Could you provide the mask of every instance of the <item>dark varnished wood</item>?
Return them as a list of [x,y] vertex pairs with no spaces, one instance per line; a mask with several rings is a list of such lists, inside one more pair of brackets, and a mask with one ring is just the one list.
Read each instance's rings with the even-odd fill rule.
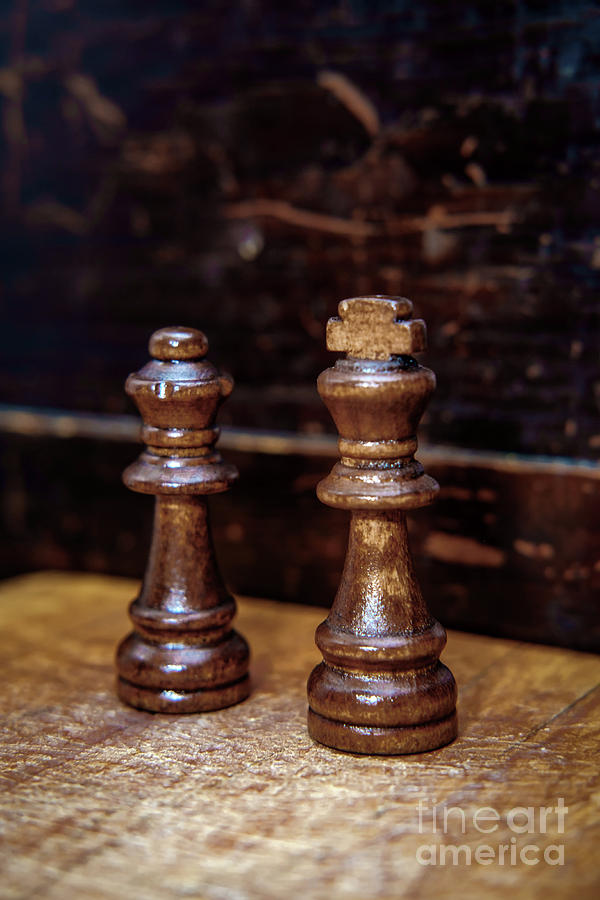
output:
[[[419,458],[442,487],[435,503],[408,519],[410,543],[418,577],[432,613],[450,627],[595,651],[600,650],[600,620],[591,615],[600,587],[600,470],[590,463],[483,453],[425,444],[419,439]],[[143,571],[150,539],[152,501],[121,489],[118,477],[136,451],[134,441],[139,429],[138,416],[110,417],[0,408],[0,423],[14,432],[1,434],[0,464],[5,463],[3,541],[0,547],[0,574],[45,567],[95,570],[133,576]],[[329,607],[337,588],[347,545],[347,518],[317,501],[315,487],[337,455],[337,440],[330,436],[223,429],[218,446],[239,469],[241,489],[221,494],[211,509],[212,531],[231,591]],[[82,457],[86,462],[85,473],[79,469]],[[266,557],[270,566],[256,565]]]
[[408,3],[363,3],[341,13],[337,4],[236,4],[153,3],[141,17],[139,0],[81,5],[71,0],[4,3],[3,113],[1,235],[5,254],[2,285],[4,345],[0,354],[0,397],[9,404],[125,412],[120,380],[147,332],[163,323],[167,302],[172,320],[198,324],[219,340],[219,360],[234,373],[239,387],[225,412],[238,426],[305,430],[326,426],[328,416],[311,389],[312,374],[328,365],[318,332],[340,298],[377,289],[417,297],[434,337],[428,358],[441,380],[426,427],[433,442],[492,451],[599,458],[598,377],[600,254],[594,240],[600,209],[595,150],[600,130],[596,107],[600,60],[589,37],[598,13],[594,0],[472,4],[423,0],[417,14]]
[[233,381],[204,359],[209,347],[205,335],[196,329],[164,328],[151,335],[149,349],[153,358],[142,370],[128,377],[125,390],[136,401],[144,421],[142,436],[148,447],[123,475],[124,483],[133,490],[156,495],[152,543],[141,593],[129,608],[134,630],[119,646],[117,656],[119,697],[135,707],[160,712],[197,712],[222,708],[243,700],[249,693],[248,665],[249,651],[245,640],[230,627],[236,609],[234,600],[224,586],[214,557],[206,495],[227,490],[238,474],[234,466],[224,463],[214,446],[219,433],[213,422],[219,405],[232,391]]
[[[599,220],[597,83],[600,61],[589,35],[598,15],[592,1],[534,3],[308,4],[299,11],[294,4],[154,4],[140,17],[140,3],[12,2],[6,3],[2,111],[6,116],[3,221],[3,347],[0,353],[0,395],[7,404],[38,407],[58,425],[55,440],[0,433],[1,575],[49,567],[137,575],[147,554],[147,500],[119,489],[119,473],[137,452],[103,437],[106,421],[89,416],[98,441],[76,441],[72,412],[125,413],[122,374],[142,364],[145,336],[168,318],[205,328],[238,387],[221,412],[239,427],[299,431],[303,440],[331,423],[312,386],[313,375],[330,365],[320,333],[340,298],[377,289],[417,298],[432,337],[427,359],[440,381],[419,437],[434,443],[438,463],[419,456],[443,489],[438,503],[409,518],[413,556],[430,607],[445,625],[600,650],[599,480],[576,475],[580,460],[600,457],[598,347],[600,343],[600,252],[595,240]],[[220,560],[233,590],[330,605],[343,559],[347,519],[309,496],[319,475],[334,464],[326,459],[266,457],[256,452],[228,456],[240,469],[243,489],[219,497],[210,512]],[[552,454],[565,471],[524,473],[504,468],[503,454]],[[494,455],[471,466],[460,458],[474,449]]]
[[308,725],[311,736],[320,742],[344,751],[384,754],[409,753],[433,749],[451,741],[457,735],[456,686],[451,672],[438,659],[447,639],[444,629],[429,613],[413,571],[406,526],[406,511],[431,503],[439,487],[415,458],[417,425],[435,385],[435,374],[415,361],[413,354],[425,348],[425,322],[411,319],[412,305],[407,299],[376,296],[342,301],[339,317],[328,320],[327,348],[348,354],[320,375],[317,387],[339,430],[341,460],[317,487],[318,499],[330,506],[352,511],[348,549],[340,586],[328,618],[317,628],[316,641],[324,661],[313,670],[308,683]]

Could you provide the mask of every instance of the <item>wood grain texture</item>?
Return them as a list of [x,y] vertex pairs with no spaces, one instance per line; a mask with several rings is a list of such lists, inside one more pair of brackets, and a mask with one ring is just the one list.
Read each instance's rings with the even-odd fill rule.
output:
[[[126,627],[125,603],[138,589],[135,582],[99,576],[40,573],[0,585],[1,640],[6,677],[1,699],[0,748],[2,759],[0,811],[3,825],[2,894],[8,898],[119,898],[129,895],[152,900],[185,897],[281,900],[282,896],[345,900],[364,898],[456,898],[457,883],[465,900],[511,896],[525,900],[591,899],[597,897],[600,781],[597,770],[600,660],[585,654],[450,632],[444,659],[454,670],[460,687],[460,735],[453,744],[428,754],[381,760],[336,753],[311,742],[305,724],[305,677],[317,658],[312,633],[323,614],[317,610],[262,601],[240,601],[239,623],[255,649],[252,669],[255,691],[250,700],[228,710],[176,718],[136,711],[120,704],[115,695],[112,657],[115,643]],[[509,844],[511,839],[540,846],[565,843],[565,866],[487,865],[422,867],[415,859],[419,846],[425,844]],[[514,834],[506,824],[506,813],[518,806],[555,806],[561,796],[568,808],[563,835],[551,816],[546,833]],[[428,808],[461,807],[468,816],[464,835],[458,816],[449,816],[450,833],[431,836],[427,815],[419,835],[418,801]],[[498,832],[486,836],[472,828],[472,813],[487,805],[501,814]]]
[[273,0],[192,5],[186,0],[108,3],[9,0],[1,37],[3,130],[0,235],[6,254],[3,269],[4,326],[0,370],[0,395],[6,402],[125,412],[121,378],[140,361],[147,334],[164,323],[164,315],[208,329],[219,364],[232,372],[239,387],[227,414],[238,425],[305,430],[330,427],[313,389],[314,376],[329,362],[322,345],[323,324],[341,297],[376,292],[410,295],[432,333],[428,363],[439,375],[439,386],[426,427],[431,440],[463,446],[599,458],[598,365],[600,272],[597,85],[600,18],[593,0],[498,2],[439,0],[377,2],[313,0],[288,8]]
[[[419,579],[433,614],[451,627],[525,640],[537,640],[583,650],[600,650],[600,620],[597,597],[600,591],[600,469],[594,466],[579,467],[562,460],[551,462],[456,453],[429,446],[417,455],[442,488],[437,503],[410,517],[410,539]],[[140,450],[134,444],[100,440],[63,440],[5,435],[0,445],[0,513],[4,539],[0,544],[0,572],[5,576],[38,569],[76,569],[136,577],[143,571],[150,543],[152,508],[151,499],[132,495],[120,484],[121,473]],[[239,484],[212,504],[211,513],[219,560],[231,586],[236,592],[329,607],[339,583],[347,540],[347,521],[318,502],[314,490],[330,467],[337,450],[333,441],[330,454],[306,453],[302,442],[293,454],[294,441],[273,439],[274,453],[227,451],[227,457],[240,471]]]
[[122,475],[125,485],[138,493],[155,495],[153,533],[142,589],[128,610],[134,629],[121,643],[117,652],[118,691],[121,699],[140,709],[158,712],[202,712],[227,707],[246,698],[250,690],[248,674],[249,645],[232,627],[236,607],[221,578],[215,556],[207,502],[208,495],[226,492],[238,478],[238,471],[214,448],[220,431],[216,425],[217,410],[234,388],[231,377],[218,371],[206,357],[209,342],[201,330],[167,327],[155,331],[149,341],[150,360],[140,371],[130,374],[124,386],[139,408],[143,423],[141,434],[146,448]]
[[435,373],[417,363],[413,353],[426,347],[426,323],[412,318],[412,304],[407,298],[379,297],[356,297],[339,302],[339,316],[327,322],[327,345],[330,350],[346,354],[318,376],[317,388],[337,427],[339,460],[317,487],[317,495],[322,504],[351,514],[344,569],[329,615],[316,631],[315,641],[324,659],[311,673],[308,683],[308,724],[310,736],[329,747],[359,753],[397,754],[433,750],[453,740],[457,735],[456,684],[450,670],[438,660],[447,640],[443,626],[432,617],[417,581],[409,547],[406,513],[429,505],[440,489],[416,459],[418,425],[435,385]]
[[[600,452],[598,349],[600,338],[600,185],[597,169],[600,16],[593,0],[483,3],[479,0],[380,0],[308,0],[291,8],[274,1],[190,4],[185,0],[92,3],[88,0],[9,1],[1,31],[0,239],[3,245],[0,398],[8,403],[120,414],[132,411],[122,393],[123,376],[144,359],[143,342],[169,316],[210,329],[216,361],[234,374],[238,386],[223,423],[317,435],[332,427],[314,389],[314,375],[331,362],[323,346],[323,324],[342,296],[373,291],[409,294],[430,328],[429,364],[439,377],[424,435],[431,444],[595,460]],[[445,487],[437,510],[420,515],[413,538],[422,582],[437,614],[457,626],[590,648],[600,646],[598,622],[589,622],[600,584],[598,481],[538,474],[532,479],[442,461],[432,473]],[[16,441],[3,434],[0,461],[3,574],[50,566],[136,575],[147,552],[149,519],[115,487],[133,448],[83,442]],[[328,463],[247,455],[238,461],[245,487],[215,521],[227,568],[240,590],[330,604],[346,536],[319,511],[311,490]],[[265,505],[251,486],[276,478],[278,493]],[[304,544],[287,522],[290,503],[303,521]],[[255,564],[267,551],[274,555],[270,572]],[[68,418],[60,417],[60,435],[73,434]]]

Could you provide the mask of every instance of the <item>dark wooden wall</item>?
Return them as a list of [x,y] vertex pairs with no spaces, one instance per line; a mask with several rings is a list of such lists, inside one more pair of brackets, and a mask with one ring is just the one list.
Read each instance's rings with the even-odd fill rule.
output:
[[[222,412],[225,425],[319,437],[333,430],[314,387],[317,373],[332,361],[324,346],[324,323],[343,297],[369,292],[405,294],[429,324],[430,348],[424,360],[438,374],[438,387],[422,430],[446,493],[434,511],[415,515],[413,534],[422,579],[446,623],[580,646],[598,646],[599,533],[600,375],[598,368],[600,261],[600,6],[586,1],[475,2],[383,0],[334,2],[143,2],[136,0],[10,0],[0,23],[1,180],[2,314],[0,376],[4,541],[0,569],[4,574],[44,565],[141,574],[147,538],[147,508],[119,486],[119,469],[136,453],[132,444],[118,444],[118,419],[105,419],[95,438],[66,439],[77,427],[40,426],[48,409],[114,415],[132,413],[121,387],[126,374],[145,360],[148,334],[162,324],[191,324],[208,332],[213,360],[233,373],[238,387]],[[314,500],[314,484],[332,462],[300,442],[295,454],[237,453],[244,478],[234,496],[214,502],[224,567],[233,586],[288,599],[328,603],[341,563],[346,523]],[[31,406],[43,413],[33,428],[13,412]],[[274,557],[270,573],[257,563],[269,544]],[[258,489],[278,473],[270,498]],[[505,454],[519,456],[511,470]]]

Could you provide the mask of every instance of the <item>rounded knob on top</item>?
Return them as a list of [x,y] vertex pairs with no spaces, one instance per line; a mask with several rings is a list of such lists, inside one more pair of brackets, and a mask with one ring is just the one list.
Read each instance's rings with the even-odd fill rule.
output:
[[160,494],[207,494],[226,490],[238,476],[235,467],[224,462],[214,446],[220,432],[215,423],[217,409],[233,390],[233,378],[221,372],[207,359],[208,341],[204,333],[198,329],[178,326],[168,326],[155,331],[149,341],[150,361],[126,380],[126,391],[137,405],[143,419],[142,438],[148,449],[123,473],[127,487],[142,492]]
[[198,329],[174,326],[162,328],[153,333],[149,342],[149,352],[154,359],[165,361],[195,360],[204,358],[208,351],[208,341],[204,333]]

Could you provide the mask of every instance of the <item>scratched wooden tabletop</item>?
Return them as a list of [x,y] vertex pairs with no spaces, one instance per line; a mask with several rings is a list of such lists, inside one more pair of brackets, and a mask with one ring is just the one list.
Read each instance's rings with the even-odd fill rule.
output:
[[312,743],[305,728],[305,680],[318,656],[313,643],[314,628],[323,617],[323,610],[241,599],[238,623],[252,645],[254,690],[248,702],[211,714],[170,717],[135,711],[120,704],[114,692],[113,653],[128,627],[125,608],[137,589],[134,582],[102,576],[39,572],[0,584],[1,637],[5,676],[1,699],[1,896],[47,898],[267,898],[474,898],[507,896],[529,898],[598,897],[600,821],[599,733],[600,659],[582,653],[452,632],[444,656],[459,684],[460,735],[451,746],[419,756],[376,758],[343,755]]

